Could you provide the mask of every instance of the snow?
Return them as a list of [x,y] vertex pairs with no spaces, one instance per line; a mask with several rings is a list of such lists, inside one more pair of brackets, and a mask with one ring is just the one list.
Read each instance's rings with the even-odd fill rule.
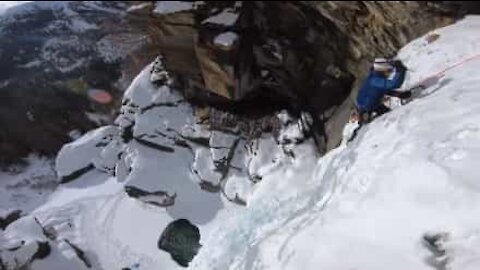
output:
[[147,43],[149,38],[148,35],[136,32],[134,33],[126,31],[127,32],[123,32],[105,35],[96,43],[96,49],[100,56],[102,56],[105,61],[109,63],[114,63],[119,60],[123,59],[127,55],[132,52],[137,50],[143,46]]
[[[480,67],[480,61],[471,61],[448,72],[434,85],[429,88],[417,99],[376,120],[362,129],[355,141],[334,150],[320,159],[316,165],[303,164],[301,171],[290,176],[284,174],[282,187],[269,184],[269,175],[261,182],[244,213],[217,227],[219,233],[207,240],[194,262],[192,269],[432,269],[431,254],[420,242],[425,233],[446,233],[450,236],[444,242],[448,269],[478,269],[480,265],[478,208],[480,204],[480,189],[476,169],[480,161],[479,149],[480,145],[480,100],[478,71]],[[413,71],[405,85],[414,85],[420,80],[461,60],[480,53],[479,17],[470,17],[454,25],[439,30],[440,39],[424,48],[423,39],[416,40],[404,48],[399,55]]]
[[[75,57],[87,52],[89,45],[83,44],[78,36],[65,36],[63,37],[55,37],[47,40],[43,45],[41,49],[41,58],[48,61],[52,62],[54,64],[55,68],[64,73],[67,73],[72,71],[83,65],[86,60],[79,57]],[[57,26],[55,22],[49,25],[46,29],[48,30],[49,27],[54,28],[60,27],[64,23],[57,20],[58,24]],[[60,50],[68,48],[68,55],[64,50]]]
[[[3,10],[2,19],[3,20],[11,21],[18,20],[18,15],[28,15],[34,12],[41,10],[49,10],[56,11],[64,9],[68,4],[68,2],[62,1],[4,1],[0,1],[0,2],[5,3],[9,2],[13,4],[8,4],[8,10]],[[21,4],[16,4],[21,2]],[[5,7],[5,4],[2,5]]]
[[[143,69],[125,93],[123,105],[115,126],[99,128],[64,146],[57,157],[56,164],[59,176],[69,175],[91,164],[94,169],[61,186],[32,213],[8,226],[6,232],[0,232],[0,253],[11,261],[28,259],[38,240],[46,240],[53,246],[51,255],[32,264],[33,269],[85,269],[65,239],[82,249],[97,269],[120,269],[133,266],[139,269],[181,269],[167,253],[157,248],[158,238],[169,223],[177,219],[186,218],[200,229],[202,248],[188,269],[202,270],[231,269],[391,269],[443,269],[480,269],[480,220],[478,216],[480,187],[476,167],[480,162],[480,79],[477,75],[480,68],[480,59],[464,61],[480,53],[480,17],[470,17],[454,25],[435,31],[441,38],[426,46],[423,38],[414,41],[400,51],[399,56],[411,70],[404,87],[409,87],[459,62],[464,62],[433,80],[431,85],[408,104],[400,106],[361,129],[355,139],[318,158],[313,141],[303,135],[301,122],[312,120],[304,113],[300,122],[284,111],[276,114],[282,125],[278,135],[266,134],[249,141],[240,136],[213,130],[196,123],[193,107],[168,85],[158,86],[152,82],[158,72],[163,73],[161,59]],[[421,243],[425,234],[445,235],[440,244],[445,254],[434,254]],[[33,222],[32,215],[46,228],[54,228],[58,239],[46,239]],[[145,196],[129,197],[125,191],[128,186],[147,192]],[[27,244],[17,252],[9,253],[4,249],[23,240]],[[132,128],[133,138],[125,142],[120,135],[126,127]],[[160,202],[165,197],[175,198],[172,205],[161,207],[150,202]],[[356,123],[350,123],[343,132],[346,139],[352,133]],[[214,187],[204,188],[205,182]]]
[[54,167],[54,163],[51,159],[34,156],[31,156],[26,159],[28,165],[24,166],[12,166],[3,171],[0,171],[0,210],[21,210],[24,212],[29,212],[43,203],[44,203],[48,195],[54,191],[58,184],[57,178]]
[[56,169],[59,176],[66,176],[71,174],[78,170],[88,166],[95,158],[100,156],[102,149],[111,142],[114,137],[118,134],[118,130],[112,126],[107,126],[91,131],[87,133],[79,139],[63,147],[57,156],[56,165]]
[[[63,239],[56,241],[47,239],[37,219],[31,216],[27,216],[16,221],[9,226],[4,232],[0,230],[0,258],[2,262],[2,269],[18,269],[19,266],[31,264],[31,269],[45,270],[50,269],[86,269],[76,256],[72,256],[73,250],[69,247],[65,247]],[[46,243],[50,248],[50,255],[45,259],[34,259],[33,257],[41,243]]]
[[194,2],[178,1],[156,1],[156,6],[154,10],[154,13],[163,14],[161,15],[185,11],[192,10],[194,6]]
[[95,112],[85,112],[86,115],[89,120],[98,125],[103,125],[108,123],[111,122],[111,116],[110,116],[106,114]]
[[85,32],[89,30],[96,29],[97,27],[97,25],[90,23],[81,18],[80,15],[76,14],[77,17],[75,17],[71,18],[69,22],[70,24],[70,28],[76,33],[80,33]]
[[21,5],[28,2],[32,2],[30,1],[0,1],[0,15],[1,15],[7,11],[10,8]]
[[11,224],[5,231],[4,237],[9,238],[13,243],[16,237],[27,238],[30,240],[34,240],[45,241],[46,237],[44,236],[40,227],[35,222],[33,217],[29,216],[29,217],[22,218]]
[[[216,235],[215,226],[242,210],[254,194],[256,185],[249,174],[259,175],[268,173],[280,164],[292,165],[295,161],[282,149],[290,146],[280,144],[268,136],[251,141],[251,145],[246,145],[245,139],[233,134],[209,130],[204,126],[196,124],[193,107],[183,100],[180,94],[167,86],[156,86],[150,82],[156,78],[155,72],[164,72],[160,58],[155,63],[146,67],[132,83],[125,93],[121,113],[115,122],[120,126],[107,126],[88,132],[78,139],[64,146],[57,157],[56,166],[59,177],[70,176],[94,164],[93,168],[69,182],[60,186],[47,201],[32,213],[45,226],[54,227],[60,239],[65,238],[86,251],[93,263],[104,269],[118,269],[137,264],[143,269],[179,269],[178,265],[171,259],[169,254],[157,248],[158,237],[169,223],[177,219],[186,218],[200,229],[202,238],[208,239],[210,235]],[[55,246],[54,253],[46,262],[62,261],[66,268],[75,267],[76,259],[68,245],[58,240],[51,244]],[[292,132],[299,125],[291,119],[282,132],[284,138],[287,134],[302,135],[298,131]],[[131,126],[133,139],[125,143],[120,135],[122,129]],[[137,198],[130,198],[124,190],[134,188],[148,193]],[[311,141],[304,146],[311,151],[301,151],[315,161]],[[165,200],[173,200],[166,208]],[[178,140],[184,140],[183,144],[178,145]]]
[[22,65],[17,65],[18,67],[23,68],[30,68],[37,67],[41,66],[42,62],[41,61],[37,59],[38,60],[34,60]]
[[219,184],[221,180],[221,173],[217,171],[212,157],[211,158],[211,153],[208,149],[204,148],[199,148],[195,153],[195,158],[192,167],[196,172],[201,180],[207,181],[215,185]]
[[229,32],[222,33],[215,37],[214,42],[215,45],[218,45],[226,47],[231,47],[235,42],[238,38],[238,36],[236,33],[232,32],[229,31]]
[[208,18],[202,22],[203,24],[208,23],[216,24],[220,25],[231,26],[235,24],[239,16],[239,14],[229,9],[225,9],[220,13]]
[[[145,43],[145,36],[133,33],[117,33],[114,35],[102,35],[97,42],[85,42],[85,40],[103,31],[106,26],[101,23],[96,16],[90,16],[92,12],[106,15],[120,17],[126,15],[126,4],[119,3],[115,4],[116,8],[110,8],[111,4],[92,1],[74,2],[76,1],[19,1],[29,3],[18,5],[8,9],[8,12],[2,15],[2,21],[14,24],[20,20],[25,20],[33,14],[44,11],[51,12],[56,19],[48,22],[40,30],[45,33],[61,33],[46,40],[41,46],[41,53],[39,53],[38,58],[18,66],[24,68],[30,68],[38,66],[43,62],[51,63],[56,70],[65,73],[73,72],[86,63],[84,59],[90,57],[92,53],[98,56],[103,57],[105,61],[112,63],[124,57],[130,52]],[[67,32],[71,33],[68,35],[64,34]]]
[[144,9],[150,7],[151,4],[149,3],[143,3],[141,4],[137,4],[132,6],[127,9],[127,12],[133,12],[135,11]]
[[85,32],[89,30],[96,29],[98,25],[87,22],[79,13],[72,9],[70,5],[69,6],[68,4],[63,6],[60,12],[56,12],[58,17],[66,17],[66,23],[71,30],[75,33],[80,33]]

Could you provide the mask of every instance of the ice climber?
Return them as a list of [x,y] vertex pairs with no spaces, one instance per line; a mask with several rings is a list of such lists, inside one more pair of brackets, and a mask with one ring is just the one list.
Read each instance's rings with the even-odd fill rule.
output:
[[356,105],[358,121],[360,126],[371,121],[374,116],[379,116],[391,110],[383,104],[384,96],[393,96],[402,99],[408,99],[411,95],[411,91],[400,91],[396,90],[402,85],[405,78],[406,68],[401,61],[397,60],[394,61],[383,58],[376,58],[370,71],[367,77],[363,82],[359,90],[356,100]]
[[373,118],[384,114],[391,110],[383,103],[385,96],[392,96],[397,97],[403,100],[412,97],[412,90],[400,91],[397,89],[400,88],[404,81],[407,69],[400,60],[395,60],[395,61],[382,58],[376,58],[367,77],[363,82],[358,92],[356,100],[356,109],[353,114],[354,118],[358,121],[358,127],[354,129],[353,133],[348,140],[349,143],[356,137],[359,130],[363,125],[370,122]]

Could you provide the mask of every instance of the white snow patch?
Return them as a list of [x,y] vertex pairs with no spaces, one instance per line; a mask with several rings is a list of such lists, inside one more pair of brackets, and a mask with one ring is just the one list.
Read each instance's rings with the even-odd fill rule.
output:
[[123,58],[127,54],[122,45],[118,46],[119,44],[112,41],[112,39],[108,36],[101,39],[101,40],[97,42],[97,50],[102,57],[104,59],[108,62],[115,62],[115,61]]
[[140,4],[134,5],[128,8],[127,11],[127,12],[131,12],[144,9],[145,8],[150,6],[152,4],[148,3],[142,3]]
[[68,134],[68,135],[72,140],[76,140],[80,138],[82,136],[82,132],[80,130],[76,129],[75,130],[71,130]]
[[[84,64],[85,59],[75,57],[75,55],[78,55],[86,51],[88,45],[82,44],[82,43],[77,36],[69,36],[67,37],[55,37],[50,39],[45,42],[41,50],[41,57],[46,60],[51,62],[54,64],[55,68],[62,72],[66,73],[74,70]],[[70,49],[69,54],[64,53],[66,49]],[[55,27],[54,25],[50,25],[51,27]]]
[[214,42],[215,45],[227,47],[231,47],[235,42],[238,38],[238,36],[236,33],[232,32],[229,31],[229,32],[222,33],[215,37]]
[[90,165],[94,159],[100,156],[102,149],[110,143],[118,134],[118,128],[111,126],[105,126],[89,132],[84,135],[79,139],[64,146],[59,153],[56,160],[56,169],[59,176],[66,176],[72,174],[72,173]]
[[194,6],[194,2],[178,1],[156,1],[156,6],[154,10],[154,13],[163,14],[168,14],[185,11],[192,10]]
[[41,66],[42,62],[41,61],[37,59],[38,60],[34,60],[22,65],[18,65],[18,67],[23,68],[31,68]]
[[218,14],[208,18],[202,22],[203,24],[208,23],[216,24],[220,25],[231,26],[235,24],[238,19],[239,15],[239,14],[229,9],[227,9],[222,11],[222,12]]
[[85,112],[86,115],[88,119],[98,125],[98,126],[108,124],[110,121],[111,123],[111,118],[109,115],[100,113],[90,112]]
[[0,172],[0,211],[5,210],[14,210],[18,209],[24,212],[28,212],[42,204],[55,189],[58,183],[53,160],[46,158],[37,157],[32,155],[26,159],[27,164],[25,168],[23,165],[13,165]]
[[21,5],[25,3],[32,2],[30,1],[0,1],[0,15],[1,15],[6,12],[11,8],[17,6]]

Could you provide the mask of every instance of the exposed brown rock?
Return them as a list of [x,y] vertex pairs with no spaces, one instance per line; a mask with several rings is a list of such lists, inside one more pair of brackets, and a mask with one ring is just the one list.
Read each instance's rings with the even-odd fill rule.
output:
[[[212,113],[220,111],[230,115],[249,115],[251,121],[266,117],[278,109],[287,109],[296,114],[302,111],[309,111],[314,117],[315,134],[321,153],[339,144],[341,131],[348,118],[355,87],[368,70],[369,62],[376,56],[394,56],[398,49],[412,39],[430,30],[452,22],[453,13],[449,13],[435,4],[403,1],[389,2],[361,1],[288,1],[280,2],[248,1],[239,6],[232,2],[207,2],[193,10],[163,15],[154,15],[148,31],[153,35],[163,54],[168,68],[176,77],[186,97],[196,104],[202,105],[202,118],[205,122],[205,112],[209,111],[210,123],[215,126],[223,126],[216,123]],[[217,35],[226,31],[233,31],[240,37],[229,50],[214,45],[213,40]],[[212,23],[205,23],[205,19],[226,11],[237,13],[238,19],[234,25],[219,25]],[[239,126],[244,122],[238,121]]]

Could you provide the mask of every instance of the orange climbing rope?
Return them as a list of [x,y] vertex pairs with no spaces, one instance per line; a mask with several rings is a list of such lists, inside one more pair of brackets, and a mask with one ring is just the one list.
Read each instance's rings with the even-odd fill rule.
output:
[[[467,58],[443,69],[434,73],[431,75],[424,78],[414,85],[416,85],[410,89],[412,89],[421,86],[427,81],[432,79],[437,78],[443,75],[448,71],[472,61],[478,59],[480,59],[480,54],[478,54]],[[356,110],[353,110],[350,115],[350,122],[355,122],[359,120],[359,116]],[[391,99],[389,97],[388,100],[384,100],[384,102],[387,101],[385,102],[391,103]]]
[[430,79],[438,77],[442,75],[448,71],[453,69],[457,67],[465,64],[478,58],[480,58],[480,54],[479,54],[472,56],[465,59],[450,66],[431,75],[423,79],[418,83],[414,85],[421,85],[426,81],[430,80]]

